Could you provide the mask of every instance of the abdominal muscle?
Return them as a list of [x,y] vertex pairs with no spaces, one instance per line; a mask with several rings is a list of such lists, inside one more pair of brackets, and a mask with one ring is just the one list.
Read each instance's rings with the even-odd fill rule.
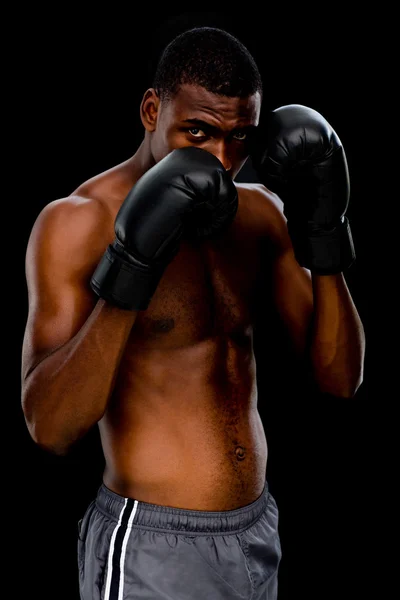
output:
[[121,364],[115,390],[107,411],[99,425],[106,466],[103,477],[104,484],[118,494],[145,502],[184,509],[211,511],[232,510],[251,503],[261,495],[265,484],[267,456],[267,445],[264,430],[257,407],[256,369],[251,337],[238,344],[226,335],[202,341],[189,347],[156,349],[132,342]]

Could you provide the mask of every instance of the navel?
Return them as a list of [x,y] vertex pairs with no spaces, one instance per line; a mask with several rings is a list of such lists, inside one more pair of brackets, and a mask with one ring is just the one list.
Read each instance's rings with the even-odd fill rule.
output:
[[245,457],[245,449],[243,448],[244,447],[238,446],[235,451],[235,453],[238,461],[239,460],[243,460]]

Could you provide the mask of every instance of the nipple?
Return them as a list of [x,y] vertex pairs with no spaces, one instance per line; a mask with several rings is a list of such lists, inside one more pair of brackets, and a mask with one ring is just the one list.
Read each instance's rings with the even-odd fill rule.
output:
[[153,325],[152,329],[154,333],[168,333],[173,330],[175,326],[175,322],[173,318],[160,318],[153,321]]
[[243,460],[245,457],[245,449],[243,448],[244,447],[238,446],[235,451],[235,453],[238,461],[239,460]]

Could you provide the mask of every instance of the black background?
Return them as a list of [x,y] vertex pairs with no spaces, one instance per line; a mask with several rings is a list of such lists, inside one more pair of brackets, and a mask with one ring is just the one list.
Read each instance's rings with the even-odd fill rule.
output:
[[[343,14],[279,10],[266,7],[262,18],[258,12],[230,16],[222,12],[184,12],[161,10],[128,14],[116,10],[84,15],[61,6],[57,14],[24,14],[24,27],[17,33],[23,52],[15,55],[11,81],[16,100],[10,121],[18,144],[16,156],[18,189],[14,219],[18,218],[19,240],[12,248],[17,257],[17,316],[14,320],[11,365],[13,428],[11,454],[16,456],[4,519],[10,514],[10,564],[19,598],[31,597],[78,600],[76,562],[77,523],[98,488],[103,465],[96,429],[66,458],[53,457],[37,448],[29,437],[20,408],[20,353],[27,311],[24,254],[30,230],[39,211],[49,202],[70,193],[82,181],[133,155],[143,136],[138,107],[163,46],[179,32],[193,25],[220,25],[241,39],[253,54],[260,67],[265,87],[264,110],[291,103],[305,104],[321,112],[336,130],[346,150],[351,179],[350,220],[358,259],[345,277],[369,338],[367,261],[368,209],[374,191],[366,184],[365,144],[368,107],[365,102],[371,74],[367,31]],[[259,408],[269,443],[268,481],[279,506],[283,557],[281,567],[279,600],[303,598],[362,598],[368,589],[375,559],[370,512],[374,480],[374,459],[370,436],[369,365],[371,360],[368,343],[364,381],[355,398],[349,400],[313,395],[288,357],[279,331],[272,331],[269,341],[256,339],[256,355],[259,368]],[[257,180],[249,163],[238,176],[238,181]]]

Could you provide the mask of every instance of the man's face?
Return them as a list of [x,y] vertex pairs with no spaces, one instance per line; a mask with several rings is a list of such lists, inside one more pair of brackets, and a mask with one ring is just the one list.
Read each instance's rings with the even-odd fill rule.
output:
[[184,84],[180,88],[176,96],[166,102],[160,102],[158,106],[156,126],[152,133],[151,146],[153,157],[157,163],[172,150],[187,146],[196,146],[207,150],[219,159],[233,179],[241,169],[249,155],[250,140],[259,121],[261,98],[259,92],[246,98],[228,97],[214,94],[199,86]]

